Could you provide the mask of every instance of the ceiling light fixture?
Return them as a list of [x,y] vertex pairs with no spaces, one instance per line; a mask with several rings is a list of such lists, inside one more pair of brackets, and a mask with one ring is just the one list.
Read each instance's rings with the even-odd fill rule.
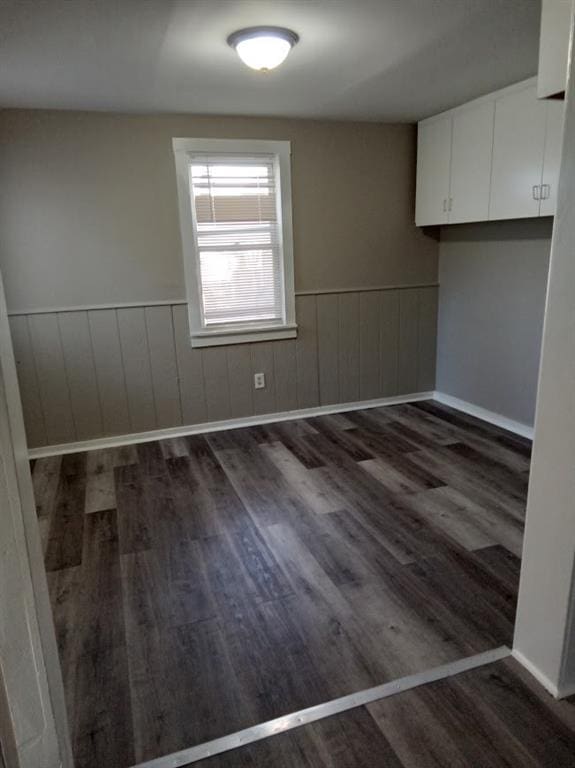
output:
[[263,72],[267,72],[279,66],[287,57],[291,49],[299,40],[299,36],[294,32],[288,29],[277,27],[261,26],[239,30],[231,34],[227,40],[228,44],[235,49],[241,60],[252,69]]

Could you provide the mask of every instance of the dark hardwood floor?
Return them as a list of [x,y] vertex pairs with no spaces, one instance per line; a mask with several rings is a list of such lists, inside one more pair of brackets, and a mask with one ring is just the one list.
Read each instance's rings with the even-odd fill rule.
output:
[[[530,442],[435,403],[424,402],[36,460],[33,474],[77,766],[121,768],[209,740],[274,717],[512,641],[530,450]],[[246,753],[246,765],[375,766],[368,758],[378,743],[388,766],[403,765],[382,705],[340,716],[338,724],[320,723],[278,739],[274,750],[303,750],[307,757],[259,758],[261,745]],[[346,763],[346,733],[360,734],[366,745],[355,743]],[[325,739],[344,756],[329,763]],[[452,762],[412,762],[404,765],[460,765]],[[222,756],[222,765],[244,765]],[[513,764],[470,761],[471,765]]]
[[575,699],[556,702],[514,661],[506,660],[388,698],[212,758],[195,763],[198,768],[555,768],[572,768],[575,764]]

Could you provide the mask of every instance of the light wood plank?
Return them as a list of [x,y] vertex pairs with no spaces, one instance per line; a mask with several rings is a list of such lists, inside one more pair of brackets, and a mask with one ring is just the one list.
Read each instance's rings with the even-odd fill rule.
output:
[[260,445],[260,448],[284,476],[288,483],[300,497],[309,509],[318,514],[324,514],[342,509],[341,498],[332,492],[328,485],[323,482],[319,474],[314,474],[303,466],[292,453],[281,442]]
[[416,393],[418,384],[417,374],[418,368],[418,314],[419,296],[418,289],[407,289],[400,291],[399,302],[399,340],[398,385],[400,394]]
[[341,402],[339,387],[339,307],[337,294],[327,294],[317,296],[318,363],[319,369],[319,383],[320,403],[324,405]]
[[75,702],[74,698],[77,669],[79,658],[77,643],[79,624],[82,618],[80,607],[82,592],[82,568],[78,566],[47,573],[47,578],[52,606],[52,611],[65,690],[66,702],[68,713],[75,713]]
[[113,469],[98,473],[91,474],[87,476],[86,489],[85,512],[90,513],[112,509],[116,509],[116,500]]
[[149,351],[144,309],[138,308],[117,309],[118,323],[128,400],[131,427],[134,432],[153,430],[156,426],[156,419]]
[[34,354],[36,364],[47,433],[48,442],[54,444],[70,442],[76,439],[76,433],[72,413],[67,376],[58,323],[57,314],[30,315],[29,321]]
[[45,565],[47,571],[55,571],[76,566],[82,564],[82,557],[83,513],[85,497],[85,480],[74,476],[66,477],[63,471],[60,481],[54,509],[50,517],[50,525],[46,547]]
[[160,445],[164,459],[176,458],[189,455],[189,450],[186,437],[176,437],[162,440]]
[[202,349],[192,349],[190,339],[187,309],[186,305],[177,305],[172,307],[179,385],[182,408],[182,416],[183,424],[191,425],[208,421],[202,354]]
[[97,437],[102,434],[102,420],[90,331],[87,312],[63,312],[58,314],[58,319],[70,392],[70,397],[77,438],[86,439]]
[[422,490],[421,485],[415,482],[415,480],[404,475],[397,469],[380,458],[358,462],[361,467],[377,480],[390,492],[394,494],[401,494],[416,493]]
[[104,434],[126,434],[131,432],[123,366],[117,321],[116,312],[112,310],[95,310],[88,313],[101,406]]
[[146,307],[145,314],[148,342],[157,427],[166,428],[181,425],[182,421],[178,375],[171,308],[167,306]]
[[130,444],[112,448],[100,449],[87,452],[87,463],[86,470],[88,475],[95,474],[112,470],[116,467],[139,463],[136,450],[136,445]]
[[38,447],[47,444],[46,429],[37,374],[27,316],[15,316],[9,318],[12,339],[22,401],[22,405],[28,443],[29,447]]

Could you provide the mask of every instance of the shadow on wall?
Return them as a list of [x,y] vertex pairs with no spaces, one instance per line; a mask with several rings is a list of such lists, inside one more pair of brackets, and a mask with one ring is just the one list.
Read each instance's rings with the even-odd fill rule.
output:
[[553,217],[527,219],[506,221],[494,221],[444,226],[440,228],[440,242],[491,242],[531,240],[550,240],[553,226]]

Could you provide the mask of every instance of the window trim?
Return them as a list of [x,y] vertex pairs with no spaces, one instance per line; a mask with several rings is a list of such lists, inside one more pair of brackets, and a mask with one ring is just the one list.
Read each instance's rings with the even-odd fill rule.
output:
[[[291,172],[291,143],[286,141],[185,138],[174,138],[172,143],[175,158],[180,222],[191,346],[198,347],[292,338],[297,337],[297,326],[295,320],[295,304]],[[279,179],[280,199],[278,207],[283,260],[282,281],[285,320],[282,324],[236,323],[208,330],[202,323],[201,302],[201,286],[195,220],[195,207],[192,201],[189,176],[190,155],[199,153],[214,154],[218,153],[243,155],[274,154]]]

